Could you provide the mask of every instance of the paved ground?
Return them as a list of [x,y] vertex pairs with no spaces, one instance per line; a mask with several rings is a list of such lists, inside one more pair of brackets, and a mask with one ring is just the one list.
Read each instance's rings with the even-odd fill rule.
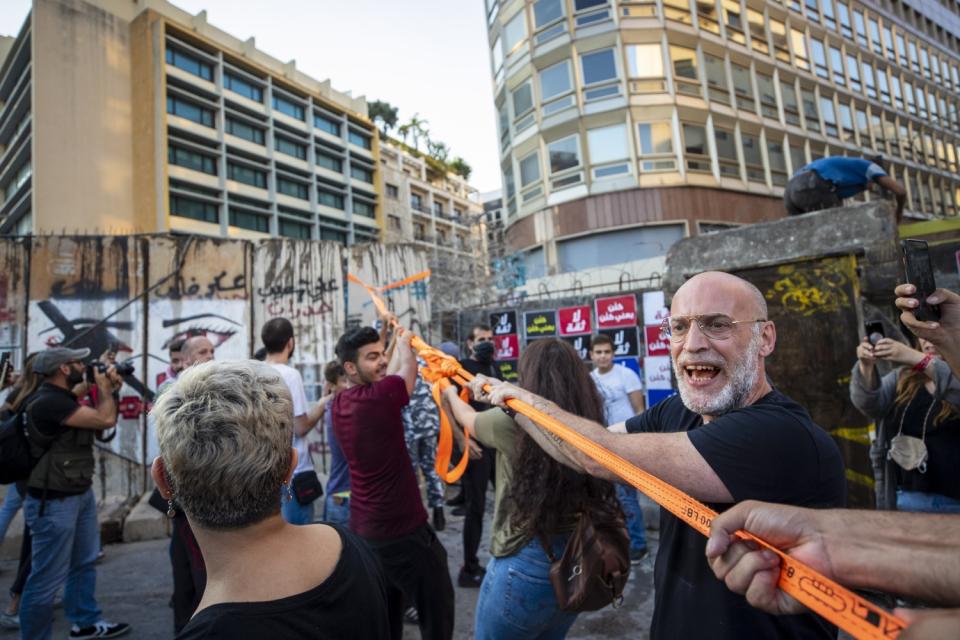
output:
[[[130,637],[139,640],[168,640],[172,635],[172,611],[167,605],[172,588],[166,540],[110,545],[105,548],[106,557],[98,566],[97,597],[105,616],[110,620],[128,622],[135,628]],[[609,609],[580,616],[568,637],[577,639],[612,638],[647,638],[653,603],[652,554],[635,569],[625,591],[624,605],[618,610]],[[456,639],[472,639],[473,620],[478,590],[456,588]],[[448,527],[439,535],[448,551],[451,576],[455,582],[462,556],[461,538],[463,518],[449,516],[448,508]],[[12,580],[15,567],[15,561],[1,561],[0,585],[5,589]],[[62,611],[57,609],[53,638],[66,638],[69,628]],[[404,638],[412,640],[420,637],[415,627],[406,627]],[[0,630],[0,640],[18,637],[16,632]],[[656,550],[656,531],[649,531],[651,550]],[[488,553],[481,549],[481,563],[486,564],[489,559]],[[0,601],[6,604],[5,596]]]

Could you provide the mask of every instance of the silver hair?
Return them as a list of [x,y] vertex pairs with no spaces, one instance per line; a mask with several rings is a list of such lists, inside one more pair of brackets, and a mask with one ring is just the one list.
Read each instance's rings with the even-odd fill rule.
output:
[[173,385],[161,395],[153,409],[161,454],[175,499],[197,525],[212,529],[237,529],[256,523],[280,511],[280,489],[292,462],[293,413],[290,392],[279,375],[271,366],[255,361],[221,362],[210,361],[185,369]]

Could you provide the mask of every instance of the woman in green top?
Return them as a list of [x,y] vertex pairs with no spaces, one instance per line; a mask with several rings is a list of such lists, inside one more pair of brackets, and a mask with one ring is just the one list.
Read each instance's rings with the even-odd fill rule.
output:
[[[452,386],[444,396],[449,414],[485,446],[496,448],[496,496],[491,548],[492,558],[483,581],[476,610],[475,639],[549,639],[565,637],[577,614],[558,609],[549,575],[550,562],[544,547],[544,540],[548,540],[555,557],[560,557],[583,505],[588,502],[605,501],[617,506],[613,486],[608,482],[575,472],[552,459],[501,409],[495,408],[479,413],[460,400]],[[540,339],[526,347],[519,363],[519,385],[554,402],[566,411],[602,423],[604,414],[603,401],[578,353],[566,342],[555,339]]]

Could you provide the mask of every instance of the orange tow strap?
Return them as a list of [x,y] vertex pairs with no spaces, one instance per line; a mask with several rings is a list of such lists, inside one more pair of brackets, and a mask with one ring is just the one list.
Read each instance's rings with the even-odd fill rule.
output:
[[[885,640],[897,638],[906,625],[904,621],[861,597],[752,534],[742,530],[735,533],[739,538],[752,541],[781,557],[781,568],[778,587],[813,611],[859,640]],[[637,467],[625,459],[577,432],[556,419],[517,399],[506,400],[506,405],[587,455],[644,493],[662,507],[704,535],[709,536],[711,523],[717,512],[667,483]],[[428,363],[421,371],[427,380],[433,382],[433,395],[440,408],[441,428],[436,469],[446,478],[459,478],[467,464],[469,446],[465,447],[463,457],[454,469],[448,473],[452,443],[452,429],[440,402],[440,394],[451,378],[462,385],[474,378],[453,358],[430,346],[413,334],[410,345]],[[373,289],[354,276],[349,274],[347,278],[365,288],[382,314],[389,315],[386,306]],[[446,441],[448,450],[442,464],[440,453]],[[404,331],[394,319],[394,324],[400,331]]]

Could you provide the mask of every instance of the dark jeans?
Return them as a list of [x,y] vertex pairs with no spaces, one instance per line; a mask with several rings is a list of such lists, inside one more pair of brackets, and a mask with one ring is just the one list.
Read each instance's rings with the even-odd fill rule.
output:
[[842,199],[837,195],[835,185],[831,182],[822,178],[814,171],[808,171],[792,177],[784,191],[784,205],[787,212],[790,216],[842,206]]
[[495,449],[481,447],[483,451],[482,457],[478,459],[470,459],[461,480],[461,484],[465,501],[465,518],[463,528],[464,569],[469,572],[475,572],[479,566],[479,561],[477,555],[482,536],[485,507],[486,501],[485,496],[487,485],[495,465]]
[[196,609],[204,593],[206,577],[205,564],[199,547],[185,516],[179,514],[173,521],[173,529],[169,549],[174,584],[173,603],[175,632],[179,633],[189,621]]
[[403,621],[404,599],[414,603],[418,613],[421,636],[424,640],[450,640],[453,634],[454,622],[454,592],[447,565],[447,554],[432,528],[425,523],[405,536],[383,540],[366,540],[380,560],[387,580],[388,594],[388,607],[392,640],[401,640],[403,636]]

